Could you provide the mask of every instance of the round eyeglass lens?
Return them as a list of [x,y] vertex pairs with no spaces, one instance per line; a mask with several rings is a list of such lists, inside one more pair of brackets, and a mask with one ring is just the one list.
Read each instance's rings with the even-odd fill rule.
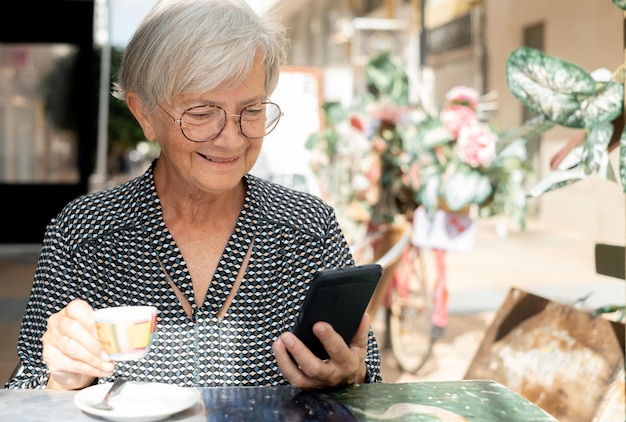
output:
[[[180,121],[181,130],[188,139],[195,142],[204,142],[209,141],[217,137],[221,132],[229,115],[221,107],[210,105],[201,105],[186,110],[182,115]],[[231,115],[238,117],[237,121],[244,136],[254,139],[263,137],[275,129],[279,121],[282,114],[278,105],[270,102],[263,102],[250,105],[243,108],[239,114]]]

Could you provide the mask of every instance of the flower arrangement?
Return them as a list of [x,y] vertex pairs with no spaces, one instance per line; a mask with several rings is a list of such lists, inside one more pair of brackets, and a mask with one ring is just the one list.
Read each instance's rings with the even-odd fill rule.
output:
[[392,223],[399,214],[409,217],[418,206],[423,206],[430,214],[440,207],[456,213],[474,205],[478,208],[478,216],[509,215],[523,227],[525,223],[526,199],[524,184],[531,167],[527,159],[523,140],[512,142],[501,148],[498,133],[479,118],[481,102],[478,92],[473,88],[458,86],[448,91],[441,111],[435,115],[425,112],[422,107],[408,104],[408,79],[402,67],[393,63],[386,52],[370,60],[365,69],[367,91],[356,105],[347,108],[337,103],[324,103],[323,108],[325,119],[325,129],[308,137],[307,148],[313,151],[312,169],[317,173],[327,197],[337,207],[347,209],[349,220],[364,221],[374,226]]
[[480,98],[476,89],[458,85],[447,92],[443,107],[438,116],[426,116],[413,124],[414,131],[407,132],[407,146],[420,167],[421,181],[420,189],[416,192],[419,202],[430,212],[442,205],[452,211],[458,211],[473,205],[477,205],[480,216],[508,215],[524,227],[527,204],[524,184],[532,168],[526,156],[525,141],[521,140],[504,145],[500,144],[500,136],[490,125],[479,118]]

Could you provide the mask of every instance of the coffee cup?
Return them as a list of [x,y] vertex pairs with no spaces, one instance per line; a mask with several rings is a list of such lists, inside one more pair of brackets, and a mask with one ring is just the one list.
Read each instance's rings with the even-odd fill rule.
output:
[[157,309],[153,306],[119,306],[99,309],[95,310],[95,320],[98,337],[105,351],[113,360],[119,361],[140,360],[148,353],[152,343],[153,335],[156,330],[157,320]]

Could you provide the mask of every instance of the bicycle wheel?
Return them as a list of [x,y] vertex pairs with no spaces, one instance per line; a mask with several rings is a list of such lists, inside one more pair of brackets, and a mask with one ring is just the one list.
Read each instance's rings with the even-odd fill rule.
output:
[[431,331],[431,297],[429,292],[425,275],[420,264],[419,250],[415,247],[411,247],[410,259],[402,264],[414,266],[411,269],[408,290],[399,289],[395,285],[391,292],[388,323],[389,337],[393,354],[399,367],[406,373],[415,373],[421,369],[428,360],[432,352],[434,341]]

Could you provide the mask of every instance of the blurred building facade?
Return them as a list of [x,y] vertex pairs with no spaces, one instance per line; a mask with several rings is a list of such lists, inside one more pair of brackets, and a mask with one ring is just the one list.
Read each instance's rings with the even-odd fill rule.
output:
[[[550,0],[529,0],[522,2],[515,0],[279,0],[272,8],[281,14],[293,40],[289,65],[322,68],[324,100],[348,101],[362,89],[362,73],[364,62],[378,51],[387,49],[404,58],[418,98],[426,107],[435,107],[449,89],[458,85],[472,86],[493,100],[494,109],[490,113],[490,121],[500,130],[520,125],[528,116],[524,106],[508,91],[505,74],[506,60],[513,50],[521,46],[529,46],[578,65],[590,72],[600,68],[616,71],[624,61],[624,12],[608,0]],[[531,201],[530,215],[549,225],[584,232],[598,241],[623,245],[626,232],[625,196],[620,184],[593,176],[588,179],[543,195]],[[528,143],[528,151],[536,169],[535,182],[548,172],[550,158],[578,132],[563,128],[554,128],[539,139]],[[619,169],[619,152],[616,148],[610,156],[615,170]]]
[[[589,71],[601,68],[616,70],[624,61],[624,13],[609,0],[528,0],[521,2],[514,0],[276,0],[271,8],[282,15],[292,41],[289,64],[294,69],[304,69],[320,75],[320,96],[323,101],[336,100],[348,103],[363,90],[363,68],[368,58],[383,50],[389,50],[406,61],[416,99],[428,108],[435,108],[449,88],[459,85],[471,86],[494,100],[489,120],[500,130],[517,126],[526,119],[525,108],[509,92],[506,85],[505,68],[508,55],[517,47],[526,45],[575,63]],[[22,198],[3,208],[0,219],[11,222],[0,243],[40,242],[46,222],[69,200],[87,191],[88,178],[93,172],[96,146],[93,65],[93,0],[37,0],[39,12],[30,15],[45,37],[7,27],[0,31],[0,118],[0,190],[7,198]],[[595,177],[586,180],[546,194],[531,202],[530,214],[548,224],[584,232],[601,242],[624,244],[626,216],[624,194],[619,184]],[[539,178],[548,172],[549,160],[577,131],[556,128],[527,145]],[[81,87],[67,95],[61,95],[60,84],[53,78],[73,64],[80,70],[66,73],[66,91]],[[53,101],[67,101],[69,112],[64,115],[50,114]],[[81,11],[80,25],[65,25],[69,9]],[[616,149],[610,156],[617,171],[619,155]],[[36,220],[28,216],[31,209],[41,210]],[[18,117],[29,123],[16,125]],[[19,6],[26,11],[31,4]],[[58,89],[46,91],[52,85]]]

